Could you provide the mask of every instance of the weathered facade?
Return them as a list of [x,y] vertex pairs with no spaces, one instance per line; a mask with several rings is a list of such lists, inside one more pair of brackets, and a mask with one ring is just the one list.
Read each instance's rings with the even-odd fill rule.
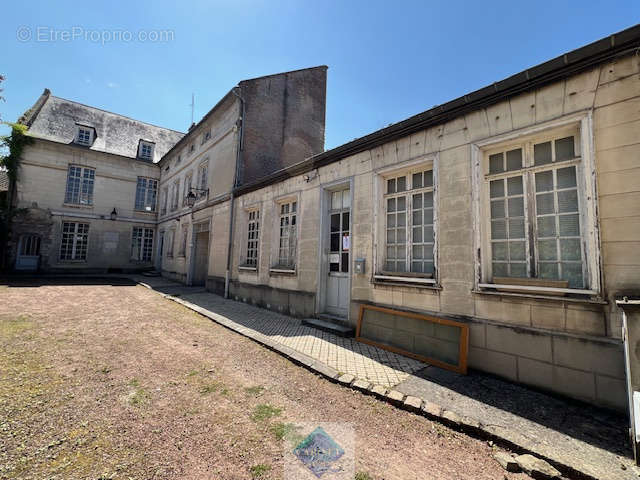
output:
[[[373,305],[460,321],[470,327],[468,366],[502,377],[610,408],[625,409],[626,394],[620,313],[614,301],[620,295],[637,293],[640,283],[637,249],[640,245],[638,135],[640,124],[640,27],[634,27],[324,153],[325,66],[241,82],[165,153],[155,168],[159,194],[156,224],[153,264],[164,275],[267,308],[302,317],[322,317],[354,327],[361,305]],[[381,316],[373,323],[376,340],[407,352],[419,353],[429,349],[428,325]],[[44,205],[53,193],[37,196],[34,177],[27,169],[19,201]],[[58,192],[72,158],[63,157],[48,182]],[[38,154],[48,142],[31,148],[24,164],[37,163]],[[51,237],[51,252],[58,252],[57,231]],[[113,207],[104,204],[104,216]],[[105,249],[101,241],[91,248]]]

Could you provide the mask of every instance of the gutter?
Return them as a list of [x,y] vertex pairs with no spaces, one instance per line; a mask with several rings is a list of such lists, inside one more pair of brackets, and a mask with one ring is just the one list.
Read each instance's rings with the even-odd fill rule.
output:
[[240,100],[240,116],[238,120],[240,121],[238,136],[238,142],[236,154],[236,162],[234,176],[233,187],[230,196],[230,209],[229,230],[229,234],[227,252],[227,262],[225,274],[225,287],[224,298],[229,298],[229,292],[232,258],[233,241],[234,221],[234,213],[235,197],[234,192],[238,182],[239,174],[239,170],[242,152],[243,144],[244,120],[245,116],[245,101],[237,91],[240,87],[236,87],[230,91]]
[[640,24],[627,29],[572,51],[446,103],[433,108],[392,125],[332,149],[315,155],[293,165],[280,170],[255,182],[237,187],[234,194],[239,195],[247,193],[335,162],[347,157],[434,126],[440,125],[466,114],[487,107],[505,99],[549,84],[573,75],[610,60],[636,52],[640,47]]

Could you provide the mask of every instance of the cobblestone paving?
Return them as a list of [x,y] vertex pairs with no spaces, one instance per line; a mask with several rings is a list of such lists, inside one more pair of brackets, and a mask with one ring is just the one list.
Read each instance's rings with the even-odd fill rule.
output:
[[222,315],[247,328],[252,329],[269,337],[273,340],[320,361],[342,373],[348,373],[365,380],[388,387],[394,386],[404,381],[413,373],[425,367],[424,363],[347,338],[341,337],[303,325],[300,320],[239,302],[225,299],[214,294],[201,292],[181,295],[181,298],[213,312]]

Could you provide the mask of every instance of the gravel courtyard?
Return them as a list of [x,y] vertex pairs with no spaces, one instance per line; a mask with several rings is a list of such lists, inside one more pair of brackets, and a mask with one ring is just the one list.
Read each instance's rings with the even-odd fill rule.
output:
[[295,437],[293,424],[326,422],[350,424],[355,432],[355,470],[357,479],[525,479],[526,475],[505,472],[492,458],[492,446],[322,379],[270,351],[132,282],[116,280],[75,285],[64,281],[0,285],[0,479],[274,479],[284,478],[284,451]]

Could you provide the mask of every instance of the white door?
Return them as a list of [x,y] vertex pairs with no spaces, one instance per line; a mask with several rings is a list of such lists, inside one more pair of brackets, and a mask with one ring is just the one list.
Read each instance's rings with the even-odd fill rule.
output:
[[326,263],[324,271],[326,272],[325,285],[325,312],[347,319],[348,314],[350,291],[350,257],[351,245],[350,222],[351,205],[350,188],[329,192],[328,229],[325,234],[329,237],[324,239],[327,247]]
[[18,253],[15,266],[16,270],[30,271],[34,271],[38,269],[40,253],[40,246],[41,240],[38,235],[23,235],[20,239],[18,247]]

